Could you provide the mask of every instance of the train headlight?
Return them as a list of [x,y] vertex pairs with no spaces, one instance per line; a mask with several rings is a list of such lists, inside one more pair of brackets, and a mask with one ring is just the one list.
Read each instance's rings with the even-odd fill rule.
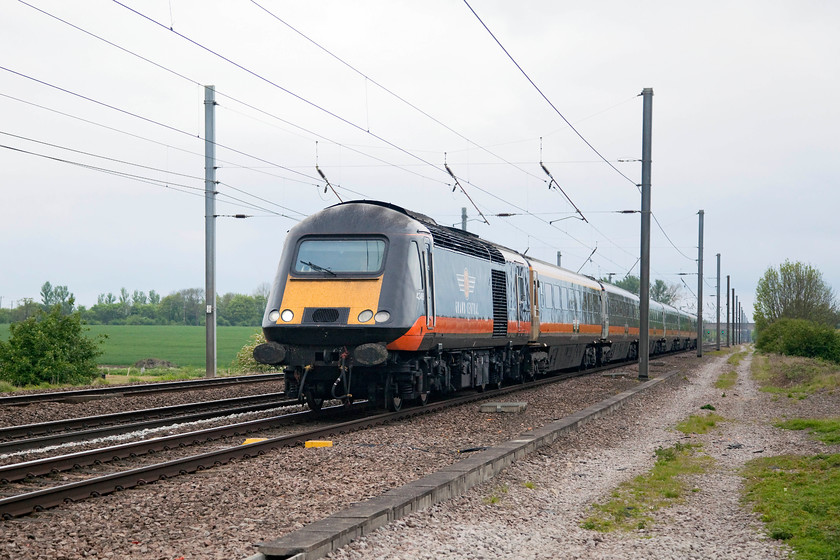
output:
[[280,317],[280,313],[279,310],[273,310],[268,314],[268,318],[272,323],[276,323]]
[[287,309],[283,310],[280,316],[283,321],[288,322],[292,321],[294,317],[294,313],[291,310]]
[[371,310],[363,310],[358,316],[358,321],[361,323],[365,323],[369,321],[373,318],[374,314]]
[[376,323],[381,323],[386,322],[391,319],[389,318],[391,317],[389,312],[387,311],[378,311],[374,317]]

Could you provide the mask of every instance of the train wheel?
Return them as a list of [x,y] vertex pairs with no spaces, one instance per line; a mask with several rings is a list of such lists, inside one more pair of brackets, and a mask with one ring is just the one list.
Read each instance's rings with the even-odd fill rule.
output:
[[389,374],[385,388],[385,405],[388,410],[394,412],[401,410],[403,400],[399,392],[398,386],[395,380]]
[[421,393],[419,397],[419,399],[421,406],[426,406],[428,403],[429,398],[429,394],[428,392],[426,393]]
[[320,411],[323,405],[324,399],[315,397],[313,391],[310,390],[305,393],[305,399],[308,406],[314,413]]

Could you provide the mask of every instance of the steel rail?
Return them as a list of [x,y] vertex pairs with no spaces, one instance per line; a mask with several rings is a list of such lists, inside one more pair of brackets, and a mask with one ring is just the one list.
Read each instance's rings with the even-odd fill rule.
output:
[[[0,483],[8,483],[80,468],[96,464],[136,457],[146,454],[199,444],[227,437],[238,436],[268,428],[275,428],[301,420],[311,418],[315,415],[310,410],[295,413],[250,421],[150,439],[52,457],[0,466]],[[328,407],[322,413],[344,407]]]
[[6,396],[0,398],[0,406],[22,405],[40,402],[48,402],[61,401],[73,398],[93,397],[114,395],[119,396],[128,394],[135,395],[149,393],[179,391],[189,389],[207,388],[282,380],[283,373],[265,374],[180,381],[140,384],[88,389]]
[[285,393],[279,392],[258,395],[192,403],[122,412],[104,415],[83,417],[39,423],[4,427],[0,428],[0,439],[9,439],[34,436],[61,432],[73,429],[91,429],[96,427],[139,419],[148,419],[168,417],[172,418],[179,414],[194,412],[210,409],[220,409],[236,405],[242,406],[269,399],[281,399],[285,397]]
[[113,426],[100,427],[81,431],[47,435],[39,437],[0,442],[0,454],[30,450],[72,442],[79,442],[96,438],[122,434],[164,426],[180,424],[230,415],[264,411],[285,406],[292,406],[300,403],[296,400],[288,400],[279,402],[244,406],[221,410],[197,413],[176,417],[170,417]]

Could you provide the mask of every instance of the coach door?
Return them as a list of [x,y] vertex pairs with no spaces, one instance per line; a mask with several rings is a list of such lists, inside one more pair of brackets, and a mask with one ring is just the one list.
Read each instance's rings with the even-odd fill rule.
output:
[[540,319],[541,313],[539,297],[539,276],[536,270],[530,269],[531,275],[531,334],[530,338],[533,342],[539,339],[540,331]]
[[515,266],[516,283],[516,303],[517,325],[517,333],[528,333],[531,328],[531,317],[528,284],[528,269],[519,265]]
[[424,248],[422,256],[424,281],[426,304],[426,325],[428,330],[434,330],[436,323],[435,294],[433,257],[432,248],[430,243],[427,239],[424,244]]
[[610,326],[608,308],[609,310],[608,301],[608,293],[602,288],[600,291],[601,308],[602,326],[603,324],[601,339],[609,339],[609,328]]

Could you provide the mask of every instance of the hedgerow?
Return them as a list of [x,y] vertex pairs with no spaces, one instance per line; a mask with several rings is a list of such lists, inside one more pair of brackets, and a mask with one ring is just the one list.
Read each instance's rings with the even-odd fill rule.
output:
[[823,359],[840,363],[840,336],[834,328],[801,319],[779,319],[760,331],[756,343],[756,348],[764,352]]

